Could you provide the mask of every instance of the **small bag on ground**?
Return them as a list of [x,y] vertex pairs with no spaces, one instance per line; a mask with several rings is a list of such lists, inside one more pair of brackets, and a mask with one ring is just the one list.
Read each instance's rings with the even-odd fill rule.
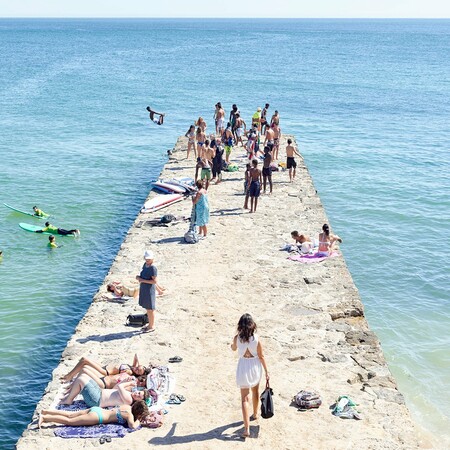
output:
[[308,409],[319,408],[322,403],[321,397],[316,392],[312,391],[307,391],[301,390],[294,398],[293,400],[297,406],[301,409]]
[[135,327],[142,326],[148,324],[148,318],[147,314],[137,314],[133,315],[129,314],[127,318],[126,325],[129,326],[137,326]]
[[271,418],[274,414],[273,395],[273,391],[270,387],[268,380],[266,383],[266,388],[260,397],[261,403],[261,417],[266,419]]

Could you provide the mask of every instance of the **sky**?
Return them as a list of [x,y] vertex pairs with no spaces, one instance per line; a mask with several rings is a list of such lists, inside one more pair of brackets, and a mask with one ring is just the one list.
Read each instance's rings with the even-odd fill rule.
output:
[[0,0],[0,17],[127,17],[150,18],[215,18],[219,17],[228,18],[391,18],[450,18],[450,0]]

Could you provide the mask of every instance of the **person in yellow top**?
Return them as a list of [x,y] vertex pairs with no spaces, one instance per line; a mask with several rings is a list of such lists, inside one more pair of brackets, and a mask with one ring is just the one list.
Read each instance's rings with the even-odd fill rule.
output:
[[258,131],[261,131],[261,107],[258,107],[256,112],[253,114],[252,119],[252,126],[256,126],[255,125],[258,127]]
[[52,249],[54,248],[56,248],[60,247],[56,244],[56,240],[54,235],[50,235],[49,238],[49,244],[48,242],[47,246]]
[[47,217],[48,215],[37,207],[38,206],[33,206],[34,215],[40,217]]
[[42,233],[47,232],[47,233],[63,235],[67,235],[71,234],[75,236],[80,235],[80,231],[77,229],[67,230],[53,226],[50,222],[46,222],[45,224],[45,228],[38,230],[34,231],[37,233]]

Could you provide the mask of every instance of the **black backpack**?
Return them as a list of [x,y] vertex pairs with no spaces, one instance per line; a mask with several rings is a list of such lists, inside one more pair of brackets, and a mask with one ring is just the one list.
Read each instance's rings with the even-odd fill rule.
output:
[[133,315],[129,314],[127,318],[126,325],[129,326],[141,327],[147,324],[148,324],[148,318],[147,314],[139,314]]

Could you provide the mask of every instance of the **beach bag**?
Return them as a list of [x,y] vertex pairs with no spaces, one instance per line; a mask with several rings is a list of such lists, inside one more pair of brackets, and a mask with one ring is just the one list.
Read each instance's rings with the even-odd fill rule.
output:
[[160,222],[166,224],[164,223],[169,223],[177,219],[176,218],[174,215],[168,214],[161,217]]
[[319,408],[322,403],[321,397],[317,393],[313,391],[307,391],[301,390],[294,398],[293,400],[297,406],[301,409],[308,409]]
[[227,172],[234,172],[239,170],[239,166],[236,164],[231,163],[229,164],[228,165],[226,169]]
[[191,215],[191,223],[188,231],[185,233],[184,238],[184,242],[189,244],[193,244],[198,243],[199,239],[199,237],[197,233],[196,232],[196,228],[195,224],[196,218],[195,204],[192,208]]
[[198,243],[199,239],[199,237],[195,231],[190,229],[190,230],[187,231],[184,236],[184,242],[189,244],[193,244]]
[[273,391],[270,387],[268,380],[266,383],[266,388],[260,397],[261,403],[261,417],[265,419],[271,418],[274,414],[273,395]]
[[127,318],[126,325],[129,326],[137,326],[135,327],[141,326],[141,327],[147,324],[148,324],[148,318],[147,314],[139,314],[133,315],[129,314]]

